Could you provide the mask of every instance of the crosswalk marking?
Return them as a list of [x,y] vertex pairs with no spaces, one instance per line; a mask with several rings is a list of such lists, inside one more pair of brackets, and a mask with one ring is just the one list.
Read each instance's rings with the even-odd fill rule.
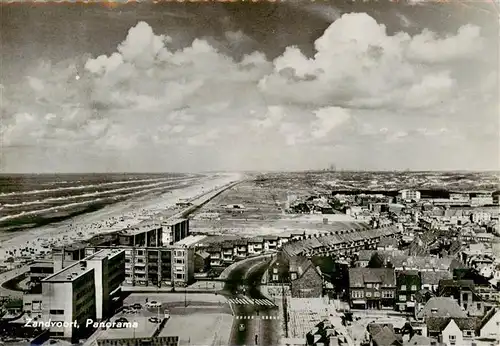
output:
[[232,298],[228,299],[228,301],[233,304],[248,305],[259,305],[276,306],[273,302],[267,299],[253,299],[253,300],[246,298]]

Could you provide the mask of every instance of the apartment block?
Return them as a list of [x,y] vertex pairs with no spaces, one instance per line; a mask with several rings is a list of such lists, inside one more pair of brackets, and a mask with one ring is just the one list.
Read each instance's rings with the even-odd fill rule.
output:
[[190,232],[189,231],[189,219],[175,219],[173,220],[167,220],[162,223],[163,235],[162,242],[166,245],[171,245],[189,236]]
[[[167,247],[135,247],[127,246],[113,247],[124,250],[125,256],[125,276],[124,285],[129,286],[155,286],[160,287],[171,286],[174,280],[176,285],[182,285],[192,281],[194,277],[194,249],[185,247],[181,244]],[[89,255],[103,249],[110,249],[107,247],[88,247],[85,252]],[[179,250],[176,254],[175,250]]]
[[103,250],[70,265],[58,271],[42,280],[42,322],[50,322],[49,331],[51,337],[67,339],[76,344],[80,339],[87,336],[93,331],[86,327],[86,320],[91,319],[95,321],[109,316],[112,290],[116,291],[120,284],[119,280],[124,274],[124,250]]
[[158,247],[162,245],[162,225],[155,223],[143,222],[134,227],[130,227],[120,231],[118,235],[118,245],[129,246]]

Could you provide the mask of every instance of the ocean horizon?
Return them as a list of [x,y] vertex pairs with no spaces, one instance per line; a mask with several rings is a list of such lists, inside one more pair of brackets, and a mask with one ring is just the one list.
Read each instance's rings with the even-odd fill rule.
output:
[[37,227],[71,218],[75,216],[95,211],[112,204],[131,199],[150,195],[153,196],[162,194],[200,179],[204,174],[172,173],[53,173],[9,174],[1,173],[0,178],[0,231],[11,232]]

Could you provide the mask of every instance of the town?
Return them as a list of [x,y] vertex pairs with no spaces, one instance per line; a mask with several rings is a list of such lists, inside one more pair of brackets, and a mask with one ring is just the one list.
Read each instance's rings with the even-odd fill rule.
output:
[[389,173],[369,173],[372,185],[363,190],[365,173],[308,172],[284,174],[253,174],[205,194],[196,200],[179,200],[170,216],[153,215],[121,229],[98,234],[75,243],[53,248],[44,255],[30,258],[15,252],[2,266],[2,317],[0,324],[3,343],[17,345],[72,344],[107,346],[112,345],[355,345],[437,345],[498,345],[500,341],[500,274],[499,193],[488,184],[476,191],[463,182],[437,190],[420,182],[429,178],[398,178],[402,189],[398,189]]

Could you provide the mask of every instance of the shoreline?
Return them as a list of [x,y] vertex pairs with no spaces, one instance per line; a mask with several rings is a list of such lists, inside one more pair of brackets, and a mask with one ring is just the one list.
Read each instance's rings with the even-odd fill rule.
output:
[[[173,216],[179,209],[175,204],[180,200],[194,197],[236,180],[240,180],[243,175],[236,173],[210,175],[193,184],[170,191],[154,197],[144,196],[106,206],[96,211],[75,216],[62,221],[17,232],[13,234],[11,238],[0,241],[0,262],[4,262],[9,257],[35,259],[55,246],[60,246],[88,239],[96,234],[103,234],[116,231],[138,223],[161,213],[167,214],[169,210]],[[15,251],[15,257],[8,253]],[[27,248],[32,250],[22,250]]]

